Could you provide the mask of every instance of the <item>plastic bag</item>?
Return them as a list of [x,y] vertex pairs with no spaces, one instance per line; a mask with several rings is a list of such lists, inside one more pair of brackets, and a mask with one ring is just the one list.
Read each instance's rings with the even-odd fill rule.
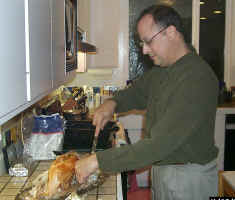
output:
[[62,149],[64,133],[63,128],[63,121],[58,113],[57,114],[49,115],[34,116],[34,122],[32,132],[29,138],[25,142],[25,146],[23,147],[27,149],[27,151],[28,155],[32,157],[33,160],[47,160],[56,159],[56,155],[52,152],[55,151],[61,151]]

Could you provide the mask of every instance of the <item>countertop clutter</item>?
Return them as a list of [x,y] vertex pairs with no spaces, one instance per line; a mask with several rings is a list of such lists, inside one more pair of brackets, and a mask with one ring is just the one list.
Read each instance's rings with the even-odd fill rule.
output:
[[[95,130],[91,123],[91,118],[89,118],[90,112],[90,108],[94,108],[89,105],[89,101],[90,95],[80,88],[65,88],[60,95],[53,98],[45,104],[40,104],[35,109],[36,116],[52,116],[56,114],[63,116],[65,123],[65,136],[62,151],[58,155],[71,150],[75,150],[79,153],[86,153],[105,150],[104,149],[114,146],[120,146],[120,144],[126,144],[124,129],[121,124],[115,121],[109,122],[107,125],[107,133],[103,131],[103,133],[99,136],[107,136],[107,138],[101,137],[95,138],[93,136],[90,144],[91,148],[88,150],[82,146],[80,150],[78,147],[79,142],[76,141],[75,147],[71,147],[72,142],[70,136],[73,136],[73,131],[76,130],[76,136],[83,136],[82,131],[87,132],[86,135],[89,135],[87,130],[93,133]],[[18,193],[31,186],[33,180],[49,168],[53,159],[48,158],[46,159],[35,159],[35,164],[28,175],[28,177],[21,177],[11,176],[8,174],[3,174],[0,178],[0,200],[11,200],[15,199]],[[94,189],[78,197],[76,193],[71,193],[74,194],[65,200],[123,200],[122,191],[121,174],[112,174],[106,179],[104,183],[98,186]],[[76,114],[76,110],[80,111],[76,117],[69,115],[70,116],[64,115],[68,113],[70,114]],[[68,149],[65,148],[68,147],[67,143],[70,145]],[[73,138],[74,141],[78,138]],[[95,97],[91,99],[94,101]],[[107,146],[103,145],[107,143]],[[54,152],[57,156],[56,151]]]
[[[37,165],[31,176],[27,177],[12,177],[7,174],[0,176],[0,199],[3,200],[15,200],[16,195],[22,190],[31,186],[33,180],[40,174],[41,174],[48,169],[52,161],[39,161]],[[116,174],[112,174],[114,175],[110,175],[104,183],[86,194],[85,194],[79,198],[77,198],[79,197],[74,195],[72,199],[75,200],[116,200],[117,198],[117,178]]]

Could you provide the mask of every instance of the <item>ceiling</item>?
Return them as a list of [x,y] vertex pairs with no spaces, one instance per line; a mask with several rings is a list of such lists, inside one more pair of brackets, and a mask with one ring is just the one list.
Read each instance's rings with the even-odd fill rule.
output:
[[[212,17],[216,17],[222,15],[226,14],[225,13],[225,0],[202,0],[200,1],[205,3],[203,4],[201,4],[200,15],[202,17],[210,18]],[[213,11],[218,10],[222,11],[222,13],[218,14],[213,13],[215,12]]]
[[[214,10],[220,10],[223,12],[219,15],[224,14],[225,10],[225,0],[201,0],[199,1],[204,3],[205,4],[201,4],[200,15],[202,17],[204,17],[208,18],[218,16],[213,13]],[[194,0],[158,0],[159,3],[163,3],[179,8],[183,8],[181,9],[187,10],[190,5],[191,8],[192,4],[192,1]]]

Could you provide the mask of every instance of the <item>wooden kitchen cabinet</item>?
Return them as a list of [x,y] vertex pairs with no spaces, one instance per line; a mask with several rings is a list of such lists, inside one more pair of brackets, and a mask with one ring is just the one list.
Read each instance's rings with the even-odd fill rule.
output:
[[0,22],[1,26],[0,37],[0,66],[1,70],[0,81],[1,94],[0,105],[0,123],[2,117],[18,108],[19,107],[27,103],[26,84],[26,62],[25,39],[25,17],[24,0],[12,0],[3,2],[0,8]]

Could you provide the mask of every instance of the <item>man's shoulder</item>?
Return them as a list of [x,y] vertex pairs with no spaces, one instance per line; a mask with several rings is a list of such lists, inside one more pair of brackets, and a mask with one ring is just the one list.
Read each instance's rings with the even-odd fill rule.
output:
[[184,57],[177,65],[173,71],[172,77],[176,84],[176,82],[182,83],[181,82],[187,83],[186,82],[191,84],[193,83],[198,85],[203,84],[207,82],[212,82],[213,84],[217,84],[217,78],[214,72],[208,63],[200,56],[196,53],[192,52]]

